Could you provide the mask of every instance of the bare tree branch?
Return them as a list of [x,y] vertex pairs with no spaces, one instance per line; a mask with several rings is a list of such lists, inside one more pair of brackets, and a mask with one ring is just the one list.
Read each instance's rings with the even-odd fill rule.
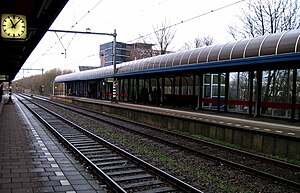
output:
[[168,26],[166,21],[155,27],[153,27],[156,38],[156,41],[160,50],[160,53],[161,55],[166,53],[168,48],[175,36],[175,31],[172,31]]
[[182,46],[180,50],[187,50],[189,49],[202,47],[212,45],[214,42],[214,38],[211,36],[207,35],[202,37],[200,37],[202,38],[198,37],[195,38],[193,43],[189,43],[187,42]]
[[249,1],[246,8],[242,10],[242,14],[238,19],[244,24],[240,29],[229,25],[229,32],[236,40],[237,37],[248,38],[265,35],[266,34],[275,33],[287,30],[296,29],[300,28],[300,22],[298,2],[297,0],[253,0]]

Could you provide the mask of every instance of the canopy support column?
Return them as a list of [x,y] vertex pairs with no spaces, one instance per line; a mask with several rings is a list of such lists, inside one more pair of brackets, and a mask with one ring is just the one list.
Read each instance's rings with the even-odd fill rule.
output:
[[296,108],[296,91],[297,87],[296,83],[297,77],[297,69],[293,69],[293,76],[292,91],[292,104],[291,115],[291,119],[294,120],[295,120]]
[[262,70],[259,70],[255,73],[257,73],[257,85],[256,90],[257,88],[256,97],[256,112],[255,117],[259,117],[261,115],[260,110],[261,112],[261,97],[262,91],[261,93],[262,87]]

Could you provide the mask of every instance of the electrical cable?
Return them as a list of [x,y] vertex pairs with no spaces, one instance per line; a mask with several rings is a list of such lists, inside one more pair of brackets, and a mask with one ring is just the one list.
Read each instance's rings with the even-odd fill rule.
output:
[[[245,1],[247,0],[240,0],[230,4],[214,9],[201,14],[176,23],[165,27],[157,30],[153,32],[143,35],[139,36],[139,37],[129,41],[127,42],[133,42],[143,38],[145,38],[153,34],[168,28],[171,28],[180,25],[198,18],[209,14],[215,12],[219,11],[223,9],[227,8]],[[104,1],[102,0],[100,0],[90,9],[76,22],[72,25],[70,29],[72,29],[78,24],[89,14],[102,2]],[[60,41],[66,34],[63,34],[55,43],[48,48],[46,52],[42,54],[39,58],[28,67],[29,68],[35,64]],[[75,35],[74,35],[67,47],[69,47],[71,43],[74,39]],[[92,56],[90,55],[86,57],[83,58],[88,58]],[[67,64],[67,65],[71,65],[69,64],[71,63]],[[70,62],[73,63],[75,62]]]
[[60,67],[65,67],[70,65],[73,64],[80,62],[92,57],[96,56],[96,54],[90,54],[92,55],[88,55],[83,57],[79,59],[68,63]]
[[[46,52],[45,52],[34,62],[30,65],[29,65],[28,69],[29,68],[35,64],[53,48],[57,43],[61,42],[61,39],[65,37],[66,33],[64,34],[60,37],[58,37],[58,40],[47,49]],[[93,6],[92,7],[92,8],[87,11],[79,20],[72,25],[70,29],[72,29],[78,24],[89,14],[104,0],[100,0]],[[68,48],[73,40],[75,36],[75,34],[69,43],[67,47]]]
[[240,3],[245,1],[247,0],[240,0],[235,2],[218,8],[201,14],[185,20],[183,20],[179,22],[165,27],[157,30],[153,32],[149,33],[145,35],[142,35],[139,37],[129,41],[127,42],[133,42],[138,40],[144,38],[161,31],[166,29],[171,28],[176,26],[190,21],[198,18],[209,14],[214,12],[219,11],[223,9],[227,8]]

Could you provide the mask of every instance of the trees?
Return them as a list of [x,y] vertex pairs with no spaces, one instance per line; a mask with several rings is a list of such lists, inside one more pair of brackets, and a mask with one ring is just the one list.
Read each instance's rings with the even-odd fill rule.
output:
[[229,26],[229,33],[236,39],[241,38],[250,38],[267,34],[280,32],[293,29],[298,29],[300,26],[300,22],[298,2],[297,0],[249,0],[247,4],[246,8],[242,9],[242,14],[239,19],[243,27],[239,28],[235,25]]
[[63,71],[59,69],[53,69],[51,70],[46,72],[42,75],[36,75],[28,77],[18,80],[14,81],[13,84],[17,88],[14,88],[15,90],[20,92],[24,92],[27,90],[33,94],[37,94],[50,95],[52,94],[52,90],[53,82],[56,76],[63,74],[67,74],[73,72],[70,70],[65,70]]
[[214,43],[214,39],[213,37],[208,35],[204,35],[204,36],[200,38],[201,37],[197,37],[195,38],[193,43],[189,42],[187,42],[182,46],[180,50],[186,50],[194,48],[204,47],[205,46],[209,46],[213,44]]
[[167,50],[173,39],[174,39],[175,35],[176,32],[171,30],[172,29],[168,26],[166,21],[165,21],[160,24],[159,24],[155,27],[153,27],[156,40],[156,44],[157,43],[160,50],[160,54],[162,55],[167,53]]
[[[251,38],[268,34],[281,32],[289,30],[296,29],[300,28],[300,18],[299,13],[298,0],[249,0],[247,4],[246,8],[242,9],[242,15],[238,17],[242,25],[239,29],[237,26],[229,26],[229,32],[233,37],[234,39],[243,38]],[[290,92],[291,82],[290,78],[292,77],[290,68],[283,70],[268,70],[262,71],[262,96],[255,96],[257,97],[261,97],[261,101],[266,102],[290,102],[291,100]],[[267,109],[262,108],[262,114],[266,113]],[[257,72],[253,75],[258,78]]]
[[195,48],[197,48],[205,46],[209,46],[213,44],[214,42],[214,38],[212,36],[206,35],[202,37],[200,37],[202,38],[198,37],[194,39]]

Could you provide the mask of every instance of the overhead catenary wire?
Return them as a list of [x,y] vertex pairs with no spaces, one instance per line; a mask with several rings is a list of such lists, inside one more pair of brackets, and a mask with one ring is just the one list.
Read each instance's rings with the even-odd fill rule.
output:
[[89,14],[104,0],[99,0],[96,4],[83,15],[75,24],[71,26],[71,30],[73,28],[80,22]]
[[[65,37],[66,33],[59,37],[58,35],[58,40],[54,43],[42,54],[41,55],[41,56],[30,65],[27,67],[29,68],[36,64],[41,58],[47,54],[47,52],[48,52]],[[77,25],[89,14],[102,2],[104,1],[102,0],[100,0],[90,8],[83,16],[72,25],[71,25],[70,29],[72,29]],[[75,37],[75,34],[72,39],[70,41],[67,47],[68,48]]]
[[70,62],[60,67],[65,67],[70,65],[78,63],[85,60],[89,58],[91,58],[95,56],[99,56],[96,54],[89,54],[91,55],[87,55],[77,60],[73,61]]
[[127,42],[133,42],[147,37],[151,35],[166,29],[171,28],[190,21],[204,16],[221,10],[232,6],[240,3],[245,1],[247,0],[241,0],[228,4],[224,6],[214,9],[211,10],[201,14],[187,19],[165,27],[144,35],[139,36],[139,37],[129,41]]
[[[166,28],[171,28],[191,21],[204,16],[221,10],[232,6],[240,3],[245,1],[247,0],[239,0],[237,1],[215,9],[213,9],[204,13],[202,13],[198,15],[181,21],[165,27],[157,30],[148,34],[139,36],[139,37],[129,41],[127,42],[132,42],[140,39],[145,38],[149,36]],[[88,16],[99,4],[103,2],[103,0],[100,0],[95,4],[86,12],[72,25],[71,25],[70,29],[72,29],[77,25],[82,22],[84,18]],[[55,47],[55,45],[59,43],[61,39],[65,37],[66,34],[63,34],[63,35],[59,37],[57,41],[50,46],[37,60],[30,65],[29,66],[28,68],[32,67],[32,66],[40,61],[43,56],[44,56],[51,50]],[[66,48],[69,48],[75,37],[75,34],[73,37]],[[167,1],[163,1],[160,3],[164,3],[169,0],[165,0]],[[89,57],[84,57],[87,58]]]

